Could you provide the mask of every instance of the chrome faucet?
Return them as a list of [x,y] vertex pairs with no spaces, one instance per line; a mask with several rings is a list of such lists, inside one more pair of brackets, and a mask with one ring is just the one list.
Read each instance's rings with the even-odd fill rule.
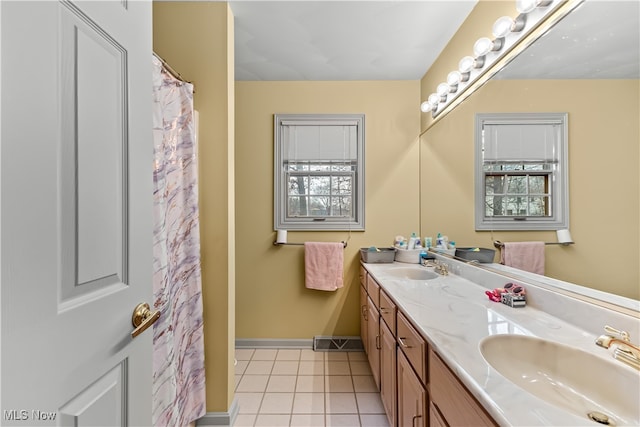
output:
[[448,269],[447,264],[444,263],[436,260],[432,262],[428,261],[429,260],[424,260],[423,265],[429,267],[434,267],[434,271],[444,276],[448,275]]
[[595,340],[596,345],[609,349],[612,345],[616,346],[614,350],[613,357],[618,360],[636,369],[640,370],[640,347],[631,343],[629,334],[625,331],[618,330],[610,326],[606,325],[603,329],[609,334],[602,335]]

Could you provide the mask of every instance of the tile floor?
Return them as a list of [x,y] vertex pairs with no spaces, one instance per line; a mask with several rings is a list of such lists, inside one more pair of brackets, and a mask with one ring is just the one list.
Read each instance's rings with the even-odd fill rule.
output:
[[339,426],[358,427],[379,426],[388,427],[389,425],[364,352],[315,352],[309,349],[236,349],[236,394],[240,408],[234,426],[267,426],[271,427],[286,426]]

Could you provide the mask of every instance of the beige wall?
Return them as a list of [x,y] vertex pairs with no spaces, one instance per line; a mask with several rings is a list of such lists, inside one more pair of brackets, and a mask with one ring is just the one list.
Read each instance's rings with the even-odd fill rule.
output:
[[[310,339],[315,335],[359,335],[359,248],[372,245],[389,246],[397,233],[408,235],[419,228],[419,154],[417,136],[419,132],[419,81],[374,81],[370,82],[236,82],[236,294],[236,334],[238,338],[283,338]],[[274,247],[273,214],[273,117],[275,113],[365,113],[366,201],[366,232],[289,232],[289,242],[350,240],[345,252],[345,287],[335,292],[314,291],[304,288],[304,252],[301,246]]]
[[[421,102],[426,101],[429,95],[434,92],[438,84],[446,80],[447,73],[458,69],[458,64],[461,58],[473,54],[473,46],[476,40],[482,37],[493,38],[492,31],[492,26],[496,19],[502,16],[517,17],[517,12],[515,6],[515,1],[497,0],[479,0],[479,1],[437,59],[428,70],[421,80],[420,96]],[[421,114],[421,130],[425,129],[432,123],[431,114]]]
[[234,381],[235,303],[235,230],[234,171],[234,96],[233,17],[227,4],[222,2],[153,2],[154,32],[153,50],[186,78],[195,84],[194,106],[200,112],[199,135],[199,192],[204,315],[205,353],[207,412],[224,412],[229,409],[233,396]]
[[[546,247],[547,275],[567,281],[636,299],[640,298],[638,269],[639,249],[639,173],[640,107],[640,86],[638,81],[603,80],[527,81],[493,81],[484,86],[464,103],[428,130],[421,139],[422,189],[422,233],[445,232],[460,245],[491,247],[493,239],[504,241],[522,241],[531,240],[556,241],[555,232],[492,232],[474,232],[474,122],[476,113],[501,112],[569,112],[569,144],[570,226],[575,245],[569,247],[551,246]],[[611,108],[611,94],[615,94],[615,108]],[[433,209],[434,202],[441,208]]]

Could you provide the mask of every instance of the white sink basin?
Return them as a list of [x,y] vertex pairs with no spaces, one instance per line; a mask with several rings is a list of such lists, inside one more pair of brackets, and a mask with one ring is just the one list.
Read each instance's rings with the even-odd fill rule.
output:
[[640,425],[640,375],[632,369],[613,359],[607,360],[585,351],[561,344],[532,337],[519,335],[496,335],[485,338],[480,344],[480,350],[485,360],[502,375],[523,389],[543,400],[585,418],[585,425],[599,425],[594,421],[589,422],[589,414],[600,413],[608,417],[611,425]]
[[397,268],[389,269],[388,274],[397,278],[407,280],[418,280],[418,281],[435,279],[440,276],[438,274],[432,271],[427,270],[423,267],[412,268],[408,267],[401,267]]

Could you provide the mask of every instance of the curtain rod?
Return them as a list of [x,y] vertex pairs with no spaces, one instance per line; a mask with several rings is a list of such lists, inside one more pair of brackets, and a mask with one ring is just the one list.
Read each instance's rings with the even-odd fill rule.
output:
[[[154,52],[153,51],[153,55],[161,62],[164,69],[175,78],[180,81],[186,83],[188,83],[193,85],[193,83],[183,78],[180,73],[176,71],[161,57],[158,54]],[[195,84],[194,86],[194,94],[195,92]]]

